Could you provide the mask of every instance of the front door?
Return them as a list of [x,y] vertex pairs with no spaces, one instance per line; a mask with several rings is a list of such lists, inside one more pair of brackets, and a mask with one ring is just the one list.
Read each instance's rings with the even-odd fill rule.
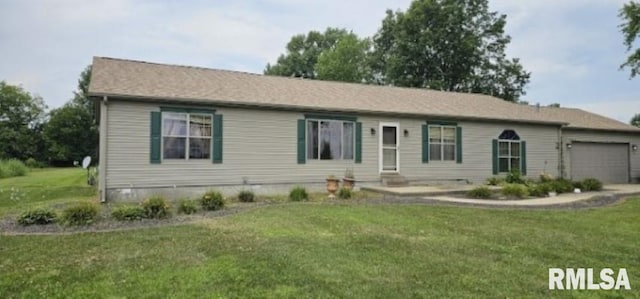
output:
[[399,125],[398,123],[380,123],[380,136],[379,140],[380,154],[380,172],[399,172]]

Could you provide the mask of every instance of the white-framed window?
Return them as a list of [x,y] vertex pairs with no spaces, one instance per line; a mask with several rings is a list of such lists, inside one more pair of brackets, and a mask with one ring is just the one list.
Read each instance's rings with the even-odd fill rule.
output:
[[354,159],[355,129],[355,123],[351,121],[329,120],[316,120],[310,119],[306,121],[307,127],[306,141],[307,155],[307,160],[350,160]]
[[498,143],[498,171],[501,173],[509,172],[512,170],[520,170],[521,166],[521,143],[520,138],[515,131],[511,130],[506,130],[499,136]]
[[162,112],[162,147],[163,159],[211,159],[212,119],[212,114],[196,113],[168,112]]
[[436,161],[454,161],[456,154],[456,126],[436,125],[428,125],[429,133],[429,160]]

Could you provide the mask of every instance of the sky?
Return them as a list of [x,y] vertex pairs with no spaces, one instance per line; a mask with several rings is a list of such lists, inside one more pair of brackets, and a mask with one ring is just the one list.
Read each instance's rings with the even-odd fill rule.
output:
[[[92,62],[92,56],[101,56],[261,73],[268,62],[275,62],[291,36],[313,30],[323,31],[327,27],[344,27],[362,36],[373,36],[378,29],[387,9],[406,10],[411,0],[263,0],[231,1],[205,0],[201,1],[137,0],[0,0],[0,79],[22,87],[33,94],[41,96],[50,109],[59,107],[72,98],[81,71]],[[618,69],[627,55],[619,25],[618,11],[626,0],[539,0],[533,1],[489,0],[491,10],[507,15],[506,33],[513,38],[507,49],[507,56],[519,58],[525,69],[533,74],[522,99],[532,104],[560,103],[564,107],[580,108],[626,122],[636,113],[640,113],[640,77],[629,80],[630,71]]]

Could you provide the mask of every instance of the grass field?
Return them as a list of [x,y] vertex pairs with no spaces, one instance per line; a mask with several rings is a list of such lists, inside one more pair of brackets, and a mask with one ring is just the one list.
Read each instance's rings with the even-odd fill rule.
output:
[[[33,235],[14,236],[0,235],[0,298],[25,297],[85,298],[90,297],[288,297],[405,298],[409,297],[502,298],[544,297],[613,298],[640,298],[640,198],[633,198],[623,203],[599,209],[550,211],[500,210],[419,205],[396,205],[297,203],[273,205],[221,218],[205,219],[193,224],[126,231],[39,236]],[[45,195],[45,198],[24,199],[17,202],[0,193],[0,213],[11,215],[21,207],[90,199],[90,193],[84,185],[84,173],[74,169],[33,171],[26,177],[0,180],[2,191],[18,186],[34,196]],[[632,291],[548,291],[548,267],[627,268]]]

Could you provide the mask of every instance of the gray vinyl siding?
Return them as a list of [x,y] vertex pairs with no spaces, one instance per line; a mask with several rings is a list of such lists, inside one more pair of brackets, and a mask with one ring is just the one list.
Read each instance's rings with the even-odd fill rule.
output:
[[[353,160],[337,161],[327,161],[307,160],[305,164],[298,164],[296,157],[297,120],[304,118],[304,113],[299,112],[209,107],[224,117],[223,163],[214,165],[210,160],[165,160],[158,164],[149,163],[150,111],[160,111],[160,104],[110,100],[109,107],[107,146],[106,189],[131,188],[232,185],[239,185],[246,181],[250,184],[260,184],[321,183],[330,173],[341,178],[347,168],[353,168],[357,180],[361,182],[376,182],[380,181],[379,166],[379,122],[399,122],[400,174],[412,181],[468,180],[474,182],[481,182],[492,175],[491,140],[496,138],[504,129],[514,129],[527,144],[527,167],[529,176],[536,176],[544,170],[554,175],[558,174],[557,128],[553,126],[499,124],[495,123],[457,122],[462,129],[463,163],[434,161],[421,163],[421,127],[427,119],[414,119],[370,116],[359,116],[357,121],[362,122],[362,163],[356,164]],[[375,135],[371,135],[371,127],[377,131]],[[405,129],[409,132],[406,138],[403,133]]]
[[629,148],[629,159],[630,170],[629,170],[631,182],[638,182],[640,179],[640,151],[632,151],[630,148],[633,145],[640,145],[640,134],[636,133],[610,132],[587,130],[578,130],[564,129],[563,132],[564,160],[565,172],[570,179],[571,173],[571,149],[567,150],[566,144],[574,142],[590,142],[613,143],[619,143],[626,144]]
[[459,164],[454,161],[430,161],[424,165],[421,161],[421,141],[420,130],[424,120],[415,120],[411,121],[403,120],[401,124],[401,131],[406,128],[410,133],[409,137],[400,137],[401,143],[401,159],[400,173],[411,180],[423,180],[427,181],[440,180],[466,180],[476,183],[484,182],[488,177],[493,176],[492,169],[492,140],[497,139],[504,129],[511,129],[516,131],[522,140],[527,141],[527,173],[529,177],[537,177],[543,170],[555,176],[558,172],[558,166],[559,156],[556,147],[558,136],[557,128],[550,126],[532,126],[494,123],[458,122],[458,126],[462,128],[463,163]]

